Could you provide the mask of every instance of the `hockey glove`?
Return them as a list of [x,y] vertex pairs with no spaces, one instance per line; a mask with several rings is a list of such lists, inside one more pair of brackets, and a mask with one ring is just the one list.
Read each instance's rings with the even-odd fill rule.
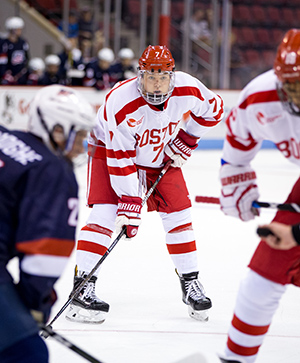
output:
[[125,234],[127,239],[130,239],[136,235],[138,231],[138,228],[141,222],[141,218],[140,216],[142,205],[142,199],[138,197],[122,196],[119,200],[117,214],[116,223],[115,221],[116,229],[116,233],[119,234],[124,226],[126,226],[126,230]]
[[198,144],[197,142],[199,138],[193,136],[188,134],[182,129],[180,129],[177,135],[174,140],[169,142],[166,146],[164,151],[165,153],[164,163],[170,159],[174,160],[173,161],[171,166],[180,168],[188,159],[191,155],[193,150],[197,148]]
[[259,210],[252,207],[253,201],[257,201],[259,197],[258,188],[256,184],[256,172],[249,166],[234,166],[229,164],[225,164],[221,167],[220,174],[220,178],[222,186],[220,199],[221,209],[226,215],[237,217],[244,221],[248,221],[254,219],[255,216],[259,215]]

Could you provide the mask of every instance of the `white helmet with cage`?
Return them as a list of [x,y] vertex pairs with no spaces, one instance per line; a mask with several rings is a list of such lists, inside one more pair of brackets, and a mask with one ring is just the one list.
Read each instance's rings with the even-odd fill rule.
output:
[[88,101],[77,91],[69,87],[60,85],[51,85],[42,88],[38,91],[30,106],[29,117],[29,123],[28,130],[32,133],[41,138],[50,149],[56,149],[53,134],[55,127],[59,126],[62,131],[66,141],[70,140],[75,135],[73,134],[81,130],[89,131],[95,126],[96,118],[95,111]]
[[59,57],[55,54],[52,54],[48,55],[45,59],[45,63],[47,66],[51,65],[55,65],[59,66],[61,63],[61,61]]
[[115,55],[114,57],[114,52],[109,48],[103,48],[98,52],[98,56],[97,54],[99,60],[106,61],[110,63],[112,63],[114,61]]
[[35,71],[39,71],[43,72],[45,68],[45,64],[42,58],[36,57],[30,60],[28,65],[30,70]]
[[23,19],[19,17],[9,17],[5,22],[5,27],[7,31],[10,31],[18,29],[23,29],[25,24]]
[[118,57],[121,59],[130,59],[130,60],[134,59],[134,51],[133,53],[132,49],[128,48],[122,48],[118,53]]

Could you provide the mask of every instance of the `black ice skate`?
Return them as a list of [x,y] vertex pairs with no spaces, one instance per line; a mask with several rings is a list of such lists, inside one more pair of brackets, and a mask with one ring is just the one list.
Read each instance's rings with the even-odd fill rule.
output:
[[[77,296],[75,296],[66,315],[66,319],[76,322],[87,323],[104,323],[106,313],[108,313],[109,309],[109,304],[99,299],[95,293],[95,285],[97,278],[96,276],[92,276],[85,284]],[[74,278],[74,284],[73,291],[77,288],[87,275],[88,274],[84,274],[80,277],[76,276]]]
[[220,358],[221,362],[224,363],[242,363],[244,362],[240,361],[230,359],[228,360],[229,359]]
[[186,274],[182,274],[182,276],[178,275],[180,280],[182,291],[182,299],[184,303],[188,305],[189,311],[189,315],[193,318],[197,320],[204,321],[208,320],[207,310],[211,308],[212,306],[211,300],[205,296],[205,292],[203,287],[198,278],[198,272],[194,272]]

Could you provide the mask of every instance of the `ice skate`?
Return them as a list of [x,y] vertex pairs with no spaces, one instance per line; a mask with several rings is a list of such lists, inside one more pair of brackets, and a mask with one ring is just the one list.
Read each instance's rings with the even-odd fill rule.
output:
[[[109,304],[99,299],[95,293],[95,285],[97,278],[96,276],[92,276],[85,284],[77,296],[75,296],[72,302],[66,315],[66,319],[74,322],[87,323],[103,323],[105,320],[105,316],[109,310]],[[77,288],[87,275],[88,274],[84,274],[80,277],[76,276],[74,278],[74,286],[73,291]]]
[[233,359],[229,359],[221,358],[220,356],[220,359],[221,363],[244,363],[244,361]]
[[188,305],[188,311],[190,316],[195,319],[201,321],[207,321],[208,317],[207,310],[211,308],[212,306],[211,300],[205,296],[205,292],[203,287],[198,278],[198,272],[193,272],[191,273],[179,275],[182,291],[182,299],[184,303]]

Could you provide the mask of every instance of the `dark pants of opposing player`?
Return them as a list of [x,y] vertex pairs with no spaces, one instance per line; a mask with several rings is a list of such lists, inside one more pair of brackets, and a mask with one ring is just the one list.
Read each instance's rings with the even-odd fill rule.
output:
[[0,360],[1,363],[48,363],[48,351],[45,343],[39,335],[39,329],[36,322],[32,317],[29,311],[23,303],[12,281],[8,283],[0,284]]

